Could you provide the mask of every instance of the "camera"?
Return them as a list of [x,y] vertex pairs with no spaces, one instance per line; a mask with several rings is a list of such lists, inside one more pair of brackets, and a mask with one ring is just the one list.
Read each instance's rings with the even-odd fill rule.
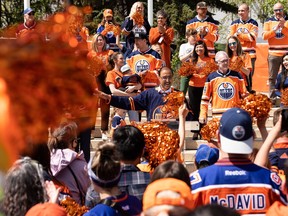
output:
[[281,132],[288,131],[288,108],[284,108],[281,112],[282,117]]
[[108,24],[112,24],[112,20],[108,20]]

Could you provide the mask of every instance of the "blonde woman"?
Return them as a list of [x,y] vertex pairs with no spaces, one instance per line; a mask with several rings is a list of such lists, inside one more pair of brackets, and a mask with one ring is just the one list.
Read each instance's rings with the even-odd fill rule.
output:
[[[144,6],[142,2],[136,2],[132,5],[129,16],[125,18],[124,22],[122,25],[122,33],[126,36],[125,39],[127,48],[133,50],[134,48],[134,34],[137,33],[145,33],[148,37],[151,27],[148,21],[144,16]],[[144,19],[144,23],[139,22],[139,19]]]
[[[88,59],[97,59],[102,61],[102,65],[101,72],[96,74],[96,82],[98,89],[108,94],[110,94],[111,93],[108,86],[105,85],[105,81],[107,73],[110,70],[106,67],[108,64],[109,56],[113,54],[114,53],[111,49],[110,51],[104,36],[100,34],[96,34],[93,36],[92,43],[92,49],[88,54]],[[105,140],[107,139],[108,128],[109,120],[110,106],[104,100],[100,99],[101,119],[101,125],[102,139]]]

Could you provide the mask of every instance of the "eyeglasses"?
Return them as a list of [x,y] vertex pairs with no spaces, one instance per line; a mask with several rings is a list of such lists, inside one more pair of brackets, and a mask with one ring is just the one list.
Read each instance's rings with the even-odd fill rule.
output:
[[27,14],[30,16],[34,16],[34,12],[31,12]]
[[222,60],[220,62],[220,60],[216,62],[221,63],[228,63],[229,59],[226,59]]
[[283,12],[283,9],[274,9],[274,12]]
[[172,80],[172,76],[167,76],[163,77],[160,77],[161,79],[166,80]]
[[227,44],[230,46],[236,46],[237,44],[237,42],[232,42]]

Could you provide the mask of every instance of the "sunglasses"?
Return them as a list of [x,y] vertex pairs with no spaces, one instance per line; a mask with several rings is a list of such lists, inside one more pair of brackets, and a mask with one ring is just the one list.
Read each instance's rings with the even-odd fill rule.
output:
[[219,61],[221,60],[217,61],[217,63],[228,63],[229,61],[229,59],[225,59],[223,60]]
[[27,14],[30,16],[34,16],[34,12],[31,12]]
[[274,9],[274,12],[283,12],[283,9]]
[[227,44],[230,46],[236,46],[238,44],[236,42],[232,42]]

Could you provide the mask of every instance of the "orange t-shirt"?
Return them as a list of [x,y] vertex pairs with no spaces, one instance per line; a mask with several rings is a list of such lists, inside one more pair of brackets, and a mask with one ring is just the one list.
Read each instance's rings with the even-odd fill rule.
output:
[[202,59],[198,58],[198,60],[196,64],[194,65],[195,71],[195,72],[190,79],[189,84],[190,86],[197,87],[204,87],[205,82],[209,74],[217,70],[217,66],[215,63],[214,59],[213,59],[209,57],[205,57]]

